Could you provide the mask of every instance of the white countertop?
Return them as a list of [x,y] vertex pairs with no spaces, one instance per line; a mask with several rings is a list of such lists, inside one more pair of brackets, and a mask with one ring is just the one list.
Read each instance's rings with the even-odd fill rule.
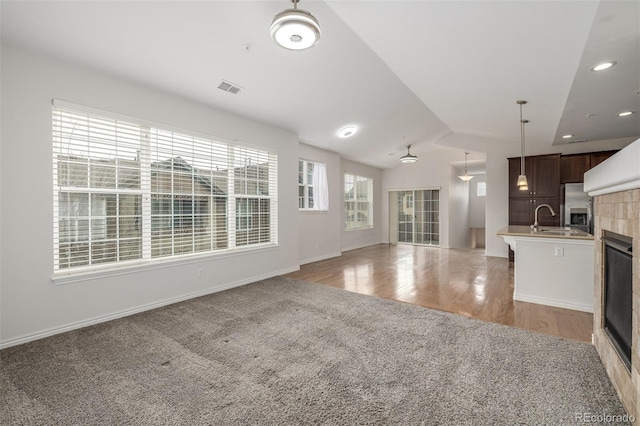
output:
[[549,227],[541,226],[538,231],[534,231],[530,226],[525,226],[509,225],[499,230],[496,234],[500,236],[512,236],[525,237],[544,238],[567,239],[588,240],[592,240],[594,239],[593,235],[580,230],[568,227]]

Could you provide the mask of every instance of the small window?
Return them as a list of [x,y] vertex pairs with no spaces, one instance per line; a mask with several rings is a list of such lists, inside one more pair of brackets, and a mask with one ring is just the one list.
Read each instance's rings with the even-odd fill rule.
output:
[[478,197],[482,197],[486,196],[486,182],[477,182],[477,195]]
[[328,193],[326,167],[325,163],[314,162],[300,159],[298,165],[298,197],[300,210],[307,210],[328,211]]
[[368,228],[373,226],[372,208],[373,200],[373,189],[372,191],[373,182],[371,178],[345,174],[344,177],[344,189],[345,219],[344,226],[347,230],[351,229]]

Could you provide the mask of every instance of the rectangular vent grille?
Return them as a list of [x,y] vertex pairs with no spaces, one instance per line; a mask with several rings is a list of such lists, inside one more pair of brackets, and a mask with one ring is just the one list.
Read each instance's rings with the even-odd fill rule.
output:
[[218,88],[224,91],[234,94],[238,94],[242,88],[239,86],[229,82],[222,80],[223,81],[219,84]]

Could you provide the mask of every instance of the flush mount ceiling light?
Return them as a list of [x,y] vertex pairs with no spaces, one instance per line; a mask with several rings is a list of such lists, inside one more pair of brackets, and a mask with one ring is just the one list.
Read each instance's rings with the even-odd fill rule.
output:
[[605,70],[610,68],[614,66],[618,62],[614,61],[609,61],[611,62],[606,62],[596,65],[590,70],[596,72]]
[[348,125],[341,128],[338,132],[338,136],[341,138],[347,138],[352,136],[358,131],[358,127],[355,125]]
[[403,163],[413,163],[417,162],[418,158],[417,156],[410,154],[410,149],[411,145],[408,145],[407,148],[407,154],[401,157],[400,160]]
[[278,44],[286,49],[295,50],[303,50],[315,46],[319,41],[321,33],[318,21],[312,14],[304,10],[297,9],[297,4],[300,0],[291,0],[294,6],[293,9],[287,9],[281,12],[274,17],[270,30],[272,39]]
[[475,176],[472,176],[468,175],[467,162],[467,160],[468,152],[465,152],[465,162],[464,175],[458,176],[462,181],[467,182],[471,180]]
[[568,139],[573,137],[575,135],[569,134],[565,134],[567,135],[563,135],[562,138],[564,139]]
[[635,113],[635,111],[625,111],[618,114],[619,117],[623,117],[631,115]]
[[528,102],[525,100],[517,100],[516,102],[520,108],[520,117],[521,139],[521,169],[520,174],[517,180],[517,185],[521,191],[525,191],[529,189],[528,184],[527,178],[525,172],[525,132],[524,128],[525,124],[529,122],[528,120],[522,120],[522,106]]

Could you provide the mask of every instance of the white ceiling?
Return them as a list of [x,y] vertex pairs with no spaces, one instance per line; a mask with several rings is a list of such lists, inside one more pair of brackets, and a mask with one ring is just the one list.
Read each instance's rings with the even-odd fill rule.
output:
[[[640,136],[639,113],[623,120],[614,115],[626,108],[640,112],[640,10],[639,1],[513,1],[301,1],[299,7],[312,13],[320,22],[323,37],[317,47],[304,51],[289,51],[274,45],[268,34],[273,15],[291,6],[290,1],[120,1],[116,2],[72,1],[21,2],[1,1],[2,42],[31,49],[208,105],[297,132],[301,141],[340,153],[345,158],[383,168],[396,166],[410,143],[412,154],[426,154],[444,135],[482,136],[520,144],[518,99],[527,99],[523,115],[531,121],[527,126],[528,146],[536,145],[539,152],[553,152],[553,144],[564,143],[560,136],[568,132],[581,139],[594,140]],[[359,124],[360,130],[352,139],[339,139],[335,132],[349,122]],[[597,75],[589,70],[598,60],[613,59],[619,63],[609,71]],[[237,96],[216,88],[223,79],[243,87]],[[483,157],[480,153],[471,153],[470,163]]]

